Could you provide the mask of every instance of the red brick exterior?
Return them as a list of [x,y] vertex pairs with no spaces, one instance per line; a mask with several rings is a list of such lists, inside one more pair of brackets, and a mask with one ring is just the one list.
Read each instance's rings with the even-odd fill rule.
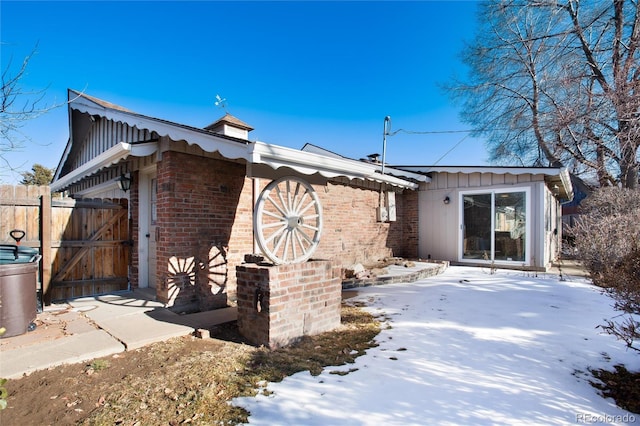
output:
[[160,229],[157,252],[158,299],[173,305],[178,310],[190,311],[205,310],[226,306],[228,290],[235,291],[234,266],[241,262],[244,254],[253,252],[251,181],[245,178],[245,165],[170,151],[164,153],[158,167],[157,224]]
[[238,324],[240,333],[255,345],[264,345],[272,349],[284,346],[305,335],[313,335],[334,329],[340,325],[341,288],[341,267],[333,267],[333,262],[323,261],[310,261],[302,263],[274,266],[260,266],[253,264],[237,266]]
[[[159,229],[159,238],[157,242],[157,278],[156,288],[158,300],[173,306],[176,311],[196,311],[213,309],[224,306],[236,296],[236,266],[241,265],[245,254],[253,254],[253,180],[246,177],[246,166],[242,164],[172,151],[166,151],[157,165],[157,225]],[[324,226],[319,246],[312,258],[332,260],[340,268],[355,263],[369,264],[387,256],[416,257],[418,248],[417,192],[407,190],[396,195],[397,221],[383,224],[376,221],[376,208],[379,202],[379,186],[365,189],[353,181],[349,184],[329,182],[325,185],[314,185],[323,209]],[[132,188],[130,197],[134,240],[138,234],[138,191]],[[137,241],[134,242],[131,282],[134,287],[138,285]],[[263,188],[271,180],[262,178],[259,183]]]
[[[334,260],[341,265],[346,266],[356,263],[369,264],[385,257],[396,256],[407,256],[411,253],[406,246],[406,239],[413,236],[406,235],[403,217],[405,209],[404,194],[396,196],[397,221],[385,223],[377,221],[377,209],[379,202],[380,194],[378,190],[361,188],[354,185],[349,186],[330,182],[324,187],[315,187],[320,199],[323,211],[324,223],[320,244],[313,258]],[[417,241],[417,227],[415,237]]]
[[403,232],[402,233],[402,247],[399,253],[400,256],[411,259],[417,259],[418,257],[419,244],[418,231],[419,222],[418,199],[418,191],[405,190],[402,197],[403,202],[402,219]]

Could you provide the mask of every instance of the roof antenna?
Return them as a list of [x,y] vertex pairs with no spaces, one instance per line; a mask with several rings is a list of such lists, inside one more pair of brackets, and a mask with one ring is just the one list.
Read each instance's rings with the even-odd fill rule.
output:
[[228,114],[227,107],[227,102],[226,98],[222,98],[219,94],[216,94],[216,97],[215,106],[221,108]]

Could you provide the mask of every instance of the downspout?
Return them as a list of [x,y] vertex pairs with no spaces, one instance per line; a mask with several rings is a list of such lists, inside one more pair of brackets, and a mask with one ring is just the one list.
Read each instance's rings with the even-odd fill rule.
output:
[[[255,208],[258,196],[260,189],[260,178],[252,178],[252,224],[255,224]],[[252,226],[253,248],[253,254],[259,254],[260,250],[257,244],[255,233],[255,225]]]

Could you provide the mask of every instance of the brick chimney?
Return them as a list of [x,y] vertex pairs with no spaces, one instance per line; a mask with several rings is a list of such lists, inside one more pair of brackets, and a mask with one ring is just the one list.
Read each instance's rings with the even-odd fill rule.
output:
[[241,139],[248,140],[248,133],[253,130],[253,128],[237,118],[227,113],[221,118],[207,126],[204,129],[211,132]]

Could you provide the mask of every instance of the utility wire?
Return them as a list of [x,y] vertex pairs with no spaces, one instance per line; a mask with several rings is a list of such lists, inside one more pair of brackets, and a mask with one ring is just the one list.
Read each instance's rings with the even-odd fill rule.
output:
[[456,148],[465,140],[471,135],[467,134],[459,141],[454,145],[437,160],[433,163],[432,167],[433,166],[437,165],[440,161],[450,153]]
[[464,133],[468,133],[463,138],[456,143],[446,152],[432,164],[432,167],[436,165],[444,158],[455,149],[470,136],[470,133],[474,130],[459,130],[437,131],[411,131],[403,129],[399,129],[393,132],[387,133],[388,136],[393,136],[401,132],[408,134],[443,134]]
[[461,133],[469,133],[473,131],[471,130],[459,130],[437,131],[412,131],[403,129],[399,129],[395,131],[387,134],[390,136],[393,136],[400,132],[408,134],[440,134]]

